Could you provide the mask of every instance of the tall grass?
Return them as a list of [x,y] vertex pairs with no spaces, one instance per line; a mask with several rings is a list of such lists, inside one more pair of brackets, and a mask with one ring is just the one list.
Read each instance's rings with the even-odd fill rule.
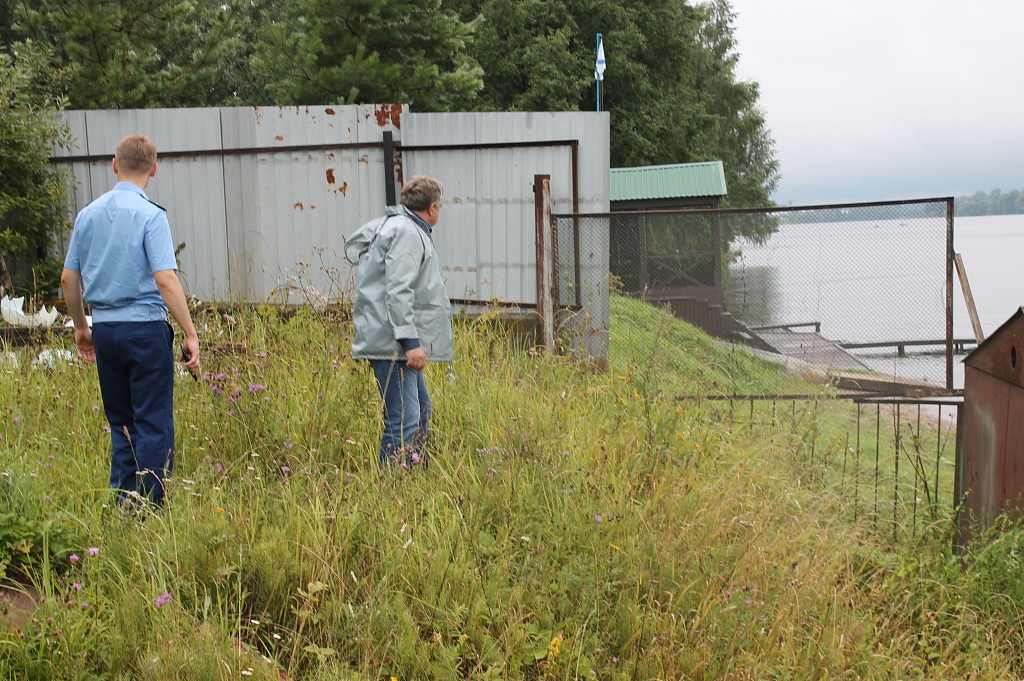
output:
[[[0,648],[0,677],[13,679],[92,678],[220,679],[237,678],[369,679],[482,678],[567,679],[1003,677],[1021,673],[1021,644],[1010,570],[988,552],[960,568],[941,537],[920,541],[913,552],[875,543],[863,522],[852,522],[847,500],[821,475],[808,485],[805,433],[783,419],[752,430],[727,420],[720,405],[675,401],[677,394],[781,392],[799,387],[769,364],[715,344],[700,332],[643,303],[613,298],[611,370],[602,374],[558,356],[516,350],[493,315],[456,324],[456,363],[427,369],[434,405],[430,468],[381,472],[375,463],[380,429],[378,397],[368,368],[349,359],[351,327],[344,317],[319,318],[306,311],[286,320],[269,307],[225,317],[212,312],[199,316],[207,358],[201,383],[182,377],[177,382],[177,460],[167,506],[138,519],[115,509],[107,485],[107,446],[94,367],[33,368],[27,351],[0,373],[0,392],[8,409],[0,425],[0,535],[12,576],[29,575],[44,599],[20,632],[9,627]],[[1022,534],[1003,537],[1017,552]]]

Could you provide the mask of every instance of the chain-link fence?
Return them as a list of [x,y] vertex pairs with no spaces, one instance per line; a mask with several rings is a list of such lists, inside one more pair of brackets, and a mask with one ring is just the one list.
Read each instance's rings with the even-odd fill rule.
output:
[[559,289],[562,306],[586,306],[586,291],[580,291],[579,273],[597,264],[590,255],[607,244],[609,285],[613,292],[670,306],[674,313],[720,337],[737,340],[836,369],[859,373],[875,373],[936,388],[952,388],[952,350],[969,340],[952,337],[952,199],[790,208],[667,211],[553,216],[558,236]]

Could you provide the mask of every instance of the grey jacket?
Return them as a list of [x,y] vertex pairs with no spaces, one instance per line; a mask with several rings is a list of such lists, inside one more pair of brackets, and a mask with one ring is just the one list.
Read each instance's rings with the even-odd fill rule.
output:
[[419,339],[428,361],[451,361],[453,357],[453,337],[451,325],[451,306],[446,292],[439,261],[430,233],[410,210],[403,206],[388,207],[383,217],[365,224],[346,241],[345,252],[347,259],[359,268],[356,279],[354,310],[355,337],[352,348],[352,359],[405,359],[405,354],[398,339]]

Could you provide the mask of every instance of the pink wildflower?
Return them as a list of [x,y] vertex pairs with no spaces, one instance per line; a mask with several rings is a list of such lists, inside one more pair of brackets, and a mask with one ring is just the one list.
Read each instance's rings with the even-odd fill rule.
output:
[[291,469],[287,466],[282,466],[281,469],[282,472],[286,474],[290,473],[291,471]]
[[80,582],[76,582],[72,584],[72,588],[77,591],[79,591],[82,589],[82,585]]
[[599,523],[604,521],[601,515],[600,514],[596,514],[594,517],[594,521]]
[[76,564],[80,559],[79,555],[73,554],[71,555],[70,555],[68,561],[72,564]]
[[90,547],[86,550],[89,555],[94,557],[98,555],[99,551],[98,547]]
[[94,412],[98,412],[100,411],[100,407],[98,405],[94,405],[92,408],[93,413]]
[[154,602],[156,608],[159,609],[172,600],[172,596],[169,592],[165,592],[156,598]]

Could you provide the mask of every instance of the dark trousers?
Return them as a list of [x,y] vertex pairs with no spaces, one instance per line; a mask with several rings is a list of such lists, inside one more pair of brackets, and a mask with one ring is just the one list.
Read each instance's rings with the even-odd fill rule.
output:
[[383,403],[383,417],[384,425],[379,455],[379,464],[392,463],[402,465],[427,464],[426,446],[429,420],[431,415],[431,402],[422,372],[409,369],[405,362],[386,360],[370,360]]
[[166,321],[148,322],[110,322],[93,324],[93,335],[100,387],[106,416],[111,428],[112,450],[110,486],[125,493],[135,492],[159,504],[164,498],[164,479],[173,469],[174,430],[173,415],[173,382],[174,376],[173,331]]

